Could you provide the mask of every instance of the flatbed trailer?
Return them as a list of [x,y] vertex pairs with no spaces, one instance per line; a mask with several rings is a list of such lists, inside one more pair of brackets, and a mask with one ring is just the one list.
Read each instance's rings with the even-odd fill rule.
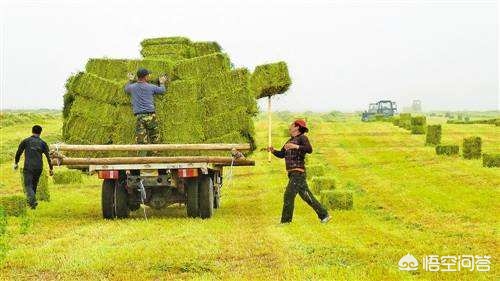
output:
[[[246,144],[162,144],[130,145],[85,145],[55,144],[51,147],[51,161],[54,166],[87,166],[89,172],[97,174],[99,179],[103,179],[101,197],[102,214],[105,219],[125,218],[129,217],[131,211],[139,209],[142,204],[155,209],[161,209],[176,203],[185,204],[188,217],[200,217],[204,219],[212,217],[215,209],[220,208],[220,194],[223,182],[223,168],[229,166],[254,166],[256,162],[244,158],[239,151],[249,150],[250,146]],[[230,157],[208,156],[145,157],[74,158],[64,156],[63,152],[74,151],[100,152],[119,151],[168,151],[190,151],[227,151]]]

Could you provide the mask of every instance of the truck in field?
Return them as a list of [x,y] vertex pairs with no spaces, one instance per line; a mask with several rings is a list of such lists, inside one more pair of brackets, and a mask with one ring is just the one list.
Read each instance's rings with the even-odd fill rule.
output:
[[[223,182],[223,168],[229,166],[232,170],[232,166],[255,166],[254,161],[245,159],[240,150],[250,150],[250,144],[163,144],[129,145],[79,145],[57,144],[51,146],[51,161],[56,166],[66,165],[71,166],[75,165],[88,167],[88,171],[96,174],[102,181],[101,203],[103,219],[128,218],[131,211],[138,210],[142,204],[155,209],[161,209],[176,203],[185,204],[188,217],[200,217],[204,219],[212,217],[215,209],[220,208],[220,195]],[[210,156],[141,157],[80,158],[65,157],[63,151],[93,152],[100,151],[165,151],[167,150],[220,151],[227,151],[230,157]]]

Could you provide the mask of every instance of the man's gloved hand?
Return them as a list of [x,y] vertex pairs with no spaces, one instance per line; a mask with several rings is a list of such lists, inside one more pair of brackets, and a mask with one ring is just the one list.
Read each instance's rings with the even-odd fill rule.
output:
[[133,73],[128,73],[127,76],[130,81],[134,80],[135,76]]
[[49,171],[49,175],[52,176],[54,175],[54,171],[52,169]]
[[168,77],[166,75],[162,75],[164,76],[159,77],[159,83],[162,84],[166,84],[164,83],[168,81]]
[[270,146],[272,147],[268,147],[267,150],[269,152],[274,152],[275,151],[274,147]]
[[284,150],[294,149],[298,149],[299,147],[299,145],[291,143],[286,143],[284,147],[286,149]]
[[14,164],[13,165],[13,170],[17,170],[18,168],[18,164],[16,163]]

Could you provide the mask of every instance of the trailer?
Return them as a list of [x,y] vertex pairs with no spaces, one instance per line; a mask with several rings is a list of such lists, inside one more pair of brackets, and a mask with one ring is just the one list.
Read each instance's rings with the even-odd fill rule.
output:
[[[95,173],[102,181],[101,202],[103,219],[128,218],[131,212],[139,209],[141,204],[156,209],[161,209],[176,203],[185,204],[188,217],[200,217],[204,219],[212,217],[215,209],[220,207],[220,195],[223,184],[223,168],[237,166],[255,166],[255,161],[246,159],[240,151],[250,150],[250,144],[145,144],[123,145],[76,145],[59,143],[52,145],[50,154],[52,165],[57,166],[73,166],[86,167],[90,173]],[[230,157],[210,156],[140,157],[74,158],[64,156],[64,152],[92,152],[131,151],[135,152],[148,151],[177,151],[227,151]]]

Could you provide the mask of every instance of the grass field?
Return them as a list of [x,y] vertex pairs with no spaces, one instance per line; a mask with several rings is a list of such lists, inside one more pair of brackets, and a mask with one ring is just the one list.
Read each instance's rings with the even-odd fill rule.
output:
[[[480,160],[465,160],[460,157],[442,157],[435,154],[433,147],[424,146],[425,135],[414,135],[387,122],[362,123],[356,115],[340,115],[327,122],[316,114],[307,118],[312,130],[309,135],[314,149],[310,162],[323,164],[337,180],[339,188],[354,191],[354,209],[349,211],[331,211],[332,220],[326,225],[320,224],[315,214],[301,199],[297,198],[293,224],[279,225],[286,176],[283,161],[275,158],[268,164],[266,152],[256,151],[252,157],[257,163],[255,167],[236,168],[234,179],[223,188],[222,206],[210,220],[186,219],[185,207],[176,205],[159,212],[151,212],[147,222],[139,211],[126,220],[106,221],[101,218],[100,199],[100,183],[95,176],[86,177],[81,185],[51,185],[51,202],[41,202],[37,211],[28,211],[26,218],[8,217],[8,231],[1,239],[3,255],[0,264],[0,279],[5,280],[110,280],[217,279],[360,280],[498,280],[499,206],[500,168],[483,168]],[[419,271],[407,272],[398,270],[398,260],[409,252],[421,261],[425,255],[491,255],[491,272],[425,272],[420,265]],[[18,142],[29,133],[33,121],[25,120],[1,128],[0,195],[21,192],[19,174],[12,171],[12,159]],[[465,125],[443,124],[443,144],[461,144],[463,137],[477,135],[483,139],[483,151],[500,153],[500,127],[489,125]],[[60,136],[61,120],[53,112],[54,118],[46,118],[41,124],[45,129],[43,137],[49,142],[55,142]],[[276,148],[284,143],[285,121],[275,118],[273,141]],[[266,122],[260,119],[256,122],[258,146],[266,145]],[[444,118],[429,117],[428,124],[446,123]]]

